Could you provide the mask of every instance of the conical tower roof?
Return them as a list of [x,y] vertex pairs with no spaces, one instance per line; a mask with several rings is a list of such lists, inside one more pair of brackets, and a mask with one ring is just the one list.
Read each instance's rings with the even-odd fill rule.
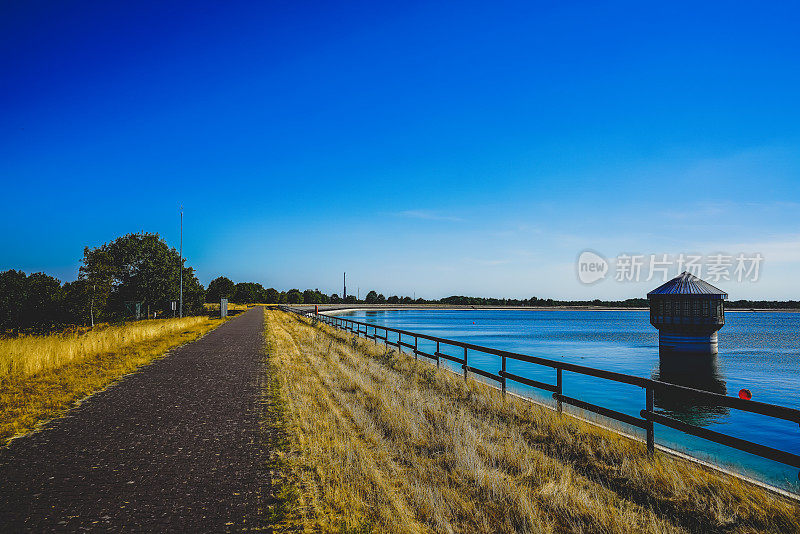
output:
[[648,296],[653,295],[705,295],[723,299],[728,298],[726,293],[688,272],[683,273],[648,293]]

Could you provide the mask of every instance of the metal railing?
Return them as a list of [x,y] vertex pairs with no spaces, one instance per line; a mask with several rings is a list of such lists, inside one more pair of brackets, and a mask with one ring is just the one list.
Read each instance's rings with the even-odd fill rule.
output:
[[[800,410],[777,405],[742,399],[641,377],[496,349],[450,339],[357,321],[341,317],[323,315],[312,311],[281,306],[282,310],[315,319],[329,325],[386,345],[395,347],[402,352],[404,347],[412,351],[416,358],[421,356],[434,361],[439,368],[443,359],[461,365],[465,381],[473,373],[499,383],[501,391],[505,396],[509,381],[548,391],[556,402],[556,410],[561,414],[564,403],[645,430],[647,451],[652,454],[655,448],[654,422],[688,434],[791,466],[800,468],[800,455],[753,442],[680,421],[654,411],[654,397],[656,392],[677,394],[715,405],[794,422],[800,425]],[[645,390],[645,407],[637,417],[575,398],[563,395],[563,375],[564,371],[640,387]],[[507,371],[508,359],[551,368],[555,370],[555,384],[530,379]],[[495,374],[469,365],[469,351],[493,355],[501,358],[501,369]],[[436,342],[436,349],[432,354],[419,349],[419,339]],[[443,345],[463,350],[461,358],[441,351]]]

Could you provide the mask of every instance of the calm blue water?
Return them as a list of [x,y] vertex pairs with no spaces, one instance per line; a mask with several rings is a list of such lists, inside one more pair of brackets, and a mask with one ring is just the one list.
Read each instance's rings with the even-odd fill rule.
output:
[[[659,357],[657,331],[651,326],[647,311],[493,310],[404,310],[400,311],[356,311],[342,315],[357,320],[505,350],[651,378],[730,395],[737,395],[741,388],[750,389],[754,400],[800,408],[800,313],[730,312],[726,314],[726,324],[719,334],[719,354],[715,357],[682,359]],[[797,424],[721,407],[688,403],[684,399],[656,395],[656,411],[687,422],[791,452],[800,455],[800,428]],[[655,433],[657,442],[799,493],[798,469],[767,460],[656,425]],[[571,373],[563,372],[564,394],[637,416],[645,406],[645,392],[641,388]],[[508,372],[555,384],[555,370],[531,364],[508,360]],[[495,373],[500,369],[500,358],[470,351],[470,365]],[[509,384],[509,389],[551,403],[548,392]],[[420,340],[419,349],[432,353],[436,345]],[[442,346],[442,351],[461,357],[463,349]],[[625,428],[640,434],[639,429]]]

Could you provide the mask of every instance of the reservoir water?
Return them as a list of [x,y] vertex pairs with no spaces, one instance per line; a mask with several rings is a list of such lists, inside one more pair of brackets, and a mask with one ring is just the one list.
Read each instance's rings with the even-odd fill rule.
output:
[[[339,315],[364,322],[531,355],[650,378],[734,396],[743,388],[751,390],[754,400],[800,409],[800,313],[762,312],[727,312],[725,325],[719,333],[719,354],[712,357],[659,357],[657,330],[650,325],[648,311],[521,310],[426,310],[378,311],[359,310]],[[656,411],[683,421],[800,455],[800,427],[795,423],[712,405],[704,405],[682,397],[655,395]],[[800,494],[797,469],[656,425],[656,442]],[[564,371],[564,394],[636,416],[645,406],[645,391],[641,388]],[[555,384],[555,370],[508,359],[508,372]],[[500,358],[470,351],[470,365],[495,373],[500,369]],[[549,392],[509,383],[509,389],[543,402],[552,403]],[[435,346],[420,339],[420,350],[432,353]],[[443,352],[461,356],[461,349],[443,346]],[[627,426],[626,431],[642,435],[639,429]]]

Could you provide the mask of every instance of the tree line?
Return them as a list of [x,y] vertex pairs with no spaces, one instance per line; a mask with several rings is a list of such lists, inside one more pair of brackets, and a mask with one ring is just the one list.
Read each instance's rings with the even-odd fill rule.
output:
[[248,282],[236,283],[223,275],[210,282],[206,295],[206,303],[218,303],[222,297],[234,303],[294,304],[392,304],[437,303],[446,300],[426,300],[421,298],[413,299],[407,296],[399,296],[395,295],[387,297],[374,291],[368,292],[364,299],[360,299],[355,295],[348,295],[343,298],[336,293],[329,295],[317,289],[307,289],[302,291],[296,288],[285,291],[279,291],[271,287],[266,289],[259,283]]
[[[205,314],[204,302],[218,303],[221,297],[235,303],[299,304],[425,304],[551,307],[566,306],[647,307],[647,298],[638,298],[619,301],[591,300],[558,300],[533,297],[526,299],[493,298],[456,295],[434,300],[394,295],[387,297],[373,289],[362,300],[350,294],[343,298],[335,293],[329,295],[316,289],[282,291],[254,282],[234,283],[229,277],[221,276],[211,281],[206,290],[197,278],[194,269],[181,262],[180,254],[157,234],[139,233],[126,235],[98,247],[84,249],[77,281],[64,283],[44,273],[27,274],[13,269],[0,273],[0,333],[37,332],[49,331],[71,325],[91,325],[97,322],[112,322],[139,317],[171,317],[175,312],[171,303],[178,300],[181,268],[183,273],[183,315]],[[726,307],[737,309],[800,309],[799,301],[760,301],[738,300],[726,303]]]
[[0,333],[25,331],[44,332],[70,325],[90,325],[96,322],[113,322],[137,317],[160,317],[173,316],[172,301],[178,300],[181,269],[183,273],[183,315],[203,314],[205,291],[191,267],[182,264],[179,253],[156,234],[138,233],[124,236],[95,248],[85,247],[77,281],[62,284],[58,279],[43,273],[27,274],[17,270],[0,271]]

